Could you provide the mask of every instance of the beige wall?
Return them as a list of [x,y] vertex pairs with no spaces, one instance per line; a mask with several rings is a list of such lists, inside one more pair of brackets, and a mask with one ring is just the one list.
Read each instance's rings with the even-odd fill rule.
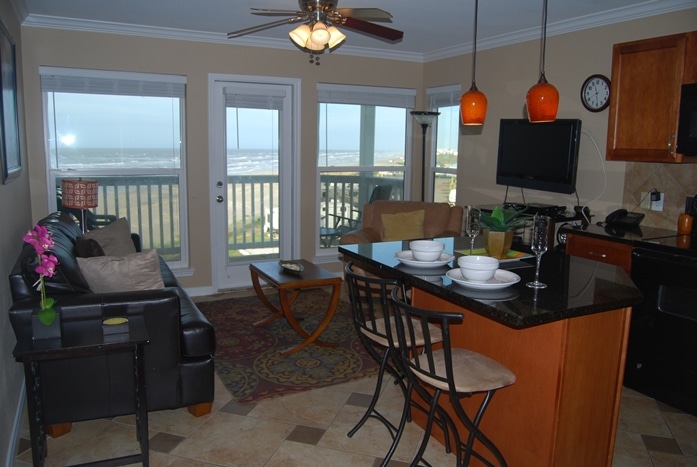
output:
[[[636,205],[632,196],[625,196],[625,174],[627,162],[604,162],[607,130],[608,110],[597,113],[587,112],[580,102],[580,87],[588,76],[598,73],[611,77],[612,44],[616,43],[694,30],[697,23],[697,8],[675,13],[551,37],[547,40],[546,75],[550,83],[556,86],[560,94],[558,118],[578,118],[583,121],[582,131],[590,134],[596,141],[601,152],[602,162],[590,138],[582,134],[577,189],[581,204],[592,202],[589,206],[597,221],[603,219],[607,213],[623,205],[630,210]],[[479,89],[487,95],[489,105],[486,123],[481,129],[463,129],[459,149],[458,204],[479,204],[500,202],[504,199],[505,187],[494,185],[499,118],[525,118],[525,97],[527,90],[538,80],[539,60],[539,40],[495,49],[480,51],[477,56],[477,84]],[[652,213],[644,222],[650,225],[674,229],[678,209],[684,208],[684,196],[673,194],[674,189],[665,173],[679,172],[685,180],[692,180],[692,192],[697,192],[697,164],[664,168],[665,164],[635,164],[654,168],[642,170],[642,183],[663,191],[671,191],[666,202],[666,210],[662,214]],[[454,58],[427,64],[424,83],[427,87],[458,83],[466,90],[471,83],[471,56]],[[577,204],[576,196],[525,190],[525,201],[573,206]],[[510,188],[508,200],[520,202],[521,196],[519,188]],[[603,165],[607,175],[607,185],[604,189]]]
[[[279,76],[302,79],[301,120],[301,256],[312,259],[315,251],[316,213],[315,182],[316,126],[316,83],[323,82],[416,88],[419,92],[417,107],[422,108],[424,87],[460,83],[469,88],[470,57],[464,56],[424,64],[333,55],[322,56],[322,66],[309,65],[307,56],[296,51],[284,51],[220,44],[191,42],[24,27],[22,31],[25,51],[24,66],[27,108],[28,150],[34,218],[45,215],[47,201],[41,119],[41,105],[38,69],[39,65],[180,74],[187,76],[187,139],[190,225],[200,226],[191,232],[191,262],[195,276],[181,280],[186,287],[205,287],[211,284],[209,213],[207,79],[209,73]],[[595,72],[610,75],[611,49],[613,43],[691,30],[697,22],[697,8],[657,17],[548,38],[546,76],[561,91],[559,118],[582,118],[584,131],[594,136],[601,151],[603,164],[588,137],[583,136],[577,188],[581,204],[600,198],[589,206],[600,217],[622,204],[626,163],[604,161],[607,111],[597,114],[585,111],[579,101],[579,89],[584,79]],[[489,113],[484,128],[463,130],[460,146],[458,204],[477,204],[503,201],[504,188],[495,185],[494,180],[499,118],[523,117],[525,92],[537,81],[539,44],[536,40],[525,43],[482,51],[478,55],[478,85],[489,97]],[[526,201],[576,205],[575,196],[526,191]],[[420,132],[416,131],[412,139],[413,150],[420,151]],[[520,190],[510,190],[509,200],[520,201]],[[603,193],[602,165],[608,174],[608,185]],[[412,180],[421,179],[416,165]],[[338,271],[338,262],[331,268]]]
[[31,226],[31,208],[29,200],[29,178],[26,168],[27,160],[23,150],[26,146],[24,136],[22,88],[22,47],[19,22],[8,2],[0,2],[0,19],[8,30],[15,44],[18,70],[18,77],[20,132],[23,170],[20,176],[6,185],[0,184],[0,249],[0,310],[2,310],[0,321],[0,382],[0,399],[2,406],[0,413],[0,465],[13,465],[16,440],[13,436],[13,430],[22,412],[18,412],[23,388],[23,379],[22,365],[13,360],[12,351],[16,341],[8,317],[8,311],[12,302],[7,278],[22,246],[22,236]]
[[187,76],[187,140],[190,225],[196,225],[198,229],[191,229],[191,265],[195,270],[195,276],[181,279],[185,287],[205,287],[211,285],[209,192],[208,137],[208,73],[262,76],[267,75],[301,79],[301,110],[303,117],[300,123],[301,191],[301,257],[312,258],[315,250],[314,235],[317,231],[315,190],[316,168],[316,83],[321,82],[344,83],[411,88],[421,88],[422,64],[400,61],[387,61],[335,55],[323,55],[321,66],[308,64],[308,56],[295,51],[284,51],[219,44],[175,41],[103,34],[61,31],[35,28],[23,28],[24,40],[28,44],[25,63],[28,117],[28,126],[33,132],[28,145],[32,179],[32,199],[36,219],[46,214],[47,197],[41,119],[41,101],[38,69],[40,65],[175,74]]

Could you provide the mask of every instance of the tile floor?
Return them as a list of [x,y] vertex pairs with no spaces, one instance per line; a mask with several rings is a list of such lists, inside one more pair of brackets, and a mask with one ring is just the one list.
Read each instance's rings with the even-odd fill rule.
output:
[[[251,405],[238,405],[231,397],[220,381],[216,379],[216,397],[212,413],[200,418],[194,418],[184,409],[151,413],[149,418],[150,438],[150,463],[154,466],[378,466],[389,445],[389,439],[383,426],[371,419],[352,439],[345,435],[362,414],[372,392],[374,379],[370,378],[265,401]],[[697,466],[697,418],[677,411],[641,394],[624,389],[614,460],[615,467],[648,467]],[[56,439],[49,438],[46,466],[62,466],[90,461],[102,458],[137,453],[133,416],[76,423],[70,433]],[[423,431],[410,423],[390,466],[407,465],[419,444]],[[384,390],[381,406],[386,415],[398,420],[401,410],[401,394],[396,386],[389,384]],[[454,465],[454,457],[444,453],[440,444],[431,442],[426,456],[434,466]],[[24,466],[32,464],[27,432],[25,428],[15,466]]]
[[[272,467],[308,467],[379,466],[391,442],[383,425],[371,418],[352,439],[345,435],[363,414],[373,392],[375,379],[370,378],[264,401],[257,404],[239,405],[233,399],[216,376],[216,397],[211,414],[198,418],[191,416],[186,409],[154,412],[149,415],[150,443],[150,464],[155,467],[267,466]],[[697,467],[697,417],[683,413],[630,389],[624,388],[622,397],[615,449],[613,467]],[[138,445],[135,439],[135,420],[132,415],[108,420],[99,420],[76,423],[70,433],[56,439],[48,438],[47,467],[64,466],[137,453]],[[418,448],[424,431],[414,424],[408,424],[399,446],[390,463],[391,467],[407,466]],[[402,409],[402,393],[394,384],[386,384],[377,409],[391,420],[398,420]],[[443,446],[433,440],[428,446],[425,457],[435,467],[455,465],[455,457],[444,453]],[[24,426],[15,466],[20,467],[31,465],[28,427]],[[247,295],[252,291],[238,291],[225,295],[196,298],[201,301]]]

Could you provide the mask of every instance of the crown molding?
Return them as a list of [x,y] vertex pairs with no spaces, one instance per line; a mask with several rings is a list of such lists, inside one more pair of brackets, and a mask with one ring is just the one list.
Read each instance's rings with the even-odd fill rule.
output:
[[[694,0],[650,0],[643,3],[607,11],[601,14],[588,15],[567,20],[547,24],[547,38],[555,36],[592,28],[600,27],[688,9],[694,9],[697,5]],[[541,32],[540,26],[478,40],[477,45],[478,51],[496,48],[534,40],[540,40]],[[473,50],[472,41],[424,54],[423,62],[426,62],[448,58],[469,53]]]
[[[227,44],[231,44],[226,34],[98,21],[29,14],[25,16],[22,26],[89,32],[105,33],[177,40]],[[650,0],[642,3],[616,9],[600,14],[595,14],[547,24],[547,37],[608,25],[688,9],[695,8],[695,0]],[[343,45],[330,53],[340,55],[348,55],[382,59],[418,62],[428,62],[471,53],[472,43],[468,42],[425,53],[414,53],[393,51],[382,49]],[[477,45],[479,51],[540,39],[540,27],[535,27],[478,40]],[[247,36],[235,39],[234,45],[290,50],[298,50],[289,40],[273,39]],[[11,0],[18,12],[26,12],[25,0]]]

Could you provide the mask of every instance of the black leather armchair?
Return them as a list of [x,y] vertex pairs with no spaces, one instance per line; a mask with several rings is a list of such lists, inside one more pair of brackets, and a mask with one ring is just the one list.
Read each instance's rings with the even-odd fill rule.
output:
[[[75,241],[82,233],[69,214],[57,212],[40,221],[52,234],[56,245],[52,253],[59,259],[58,274],[46,280],[47,294],[56,300],[62,320],[66,323],[77,320],[101,320],[104,316],[123,315],[143,315],[151,341],[144,349],[148,406],[149,411],[187,407],[196,416],[209,413],[214,396],[214,364],[215,340],[214,329],[180,285],[166,263],[160,258],[164,289],[113,293],[91,293],[76,261]],[[132,357],[125,353],[105,356],[85,357],[79,360],[42,362],[40,366],[44,397],[45,423],[49,425],[122,415],[133,411],[132,376],[128,370],[132,365]],[[33,286],[37,278],[34,271],[36,256],[32,247],[26,244],[9,277],[13,301],[9,317],[16,336],[31,335],[31,312],[38,307],[39,295]]]

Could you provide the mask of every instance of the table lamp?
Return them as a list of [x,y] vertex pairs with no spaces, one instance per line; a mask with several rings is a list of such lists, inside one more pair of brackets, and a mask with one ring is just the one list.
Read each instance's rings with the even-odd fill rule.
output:
[[94,180],[82,180],[81,178],[77,180],[65,179],[62,180],[62,196],[61,205],[66,208],[79,209],[81,212],[80,224],[83,234],[86,230],[85,213],[86,209],[94,208],[98,206],[98,181]]

